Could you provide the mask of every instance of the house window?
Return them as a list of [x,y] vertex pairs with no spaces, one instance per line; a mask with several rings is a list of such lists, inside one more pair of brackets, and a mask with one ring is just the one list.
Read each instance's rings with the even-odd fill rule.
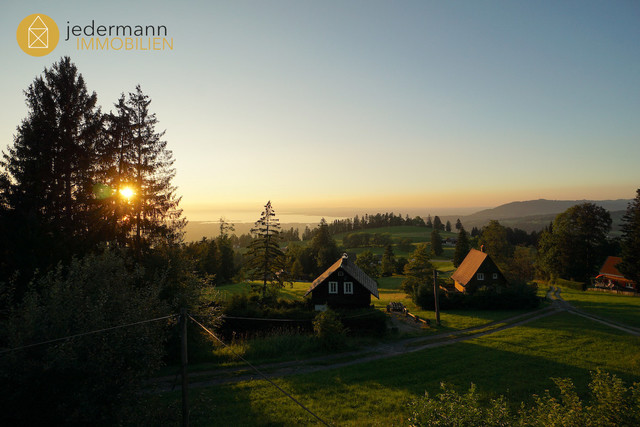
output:
[[338,292],[338,282],[329,282],[329,294],[337,294]]
[[484,280],[484,273],[477,273],[477,280]]
[[353,294],[353,283],[351,282],[344,282],[344,294]]
[[498,279],[498,275],[497,273],[493,273],[492,276],[492,277],[494,280]]

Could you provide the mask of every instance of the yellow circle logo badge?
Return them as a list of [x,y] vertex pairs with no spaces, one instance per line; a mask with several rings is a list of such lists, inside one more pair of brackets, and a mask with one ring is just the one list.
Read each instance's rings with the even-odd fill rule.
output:
[[54,50],[58,43],[59,39],[59,30],[55,21],[46,15],[42,14],[32,14],[23,19],[18,26],[17,31],[17,41],[21,49],[26,53],[32,56],[43,56],[48,54]]

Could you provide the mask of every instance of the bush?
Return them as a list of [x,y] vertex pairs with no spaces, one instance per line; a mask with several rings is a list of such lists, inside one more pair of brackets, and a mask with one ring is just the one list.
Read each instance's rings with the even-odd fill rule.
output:
[[[495,289],[488,289],[480,290],[471,295],[454,292],[445,292],[440,290],[438,295],[439,301],[439,306],[441,310],[475,309],[478,310],[505,310],[534,308],[538,307],[540,303],[540,299],[537,295],[537,285],[532,284],[530,285],[514,285],[507,287]],[[413,301],[423,309],[428,310],[434,310],[434,301],[433,288],[422,284],[413,295]]]
[[458,394],[452,387],[442,384],[442,392],[433,399],[428,393],[410,403],[410,416],[409,421],[411,426],[464,426],[468,425],[497,426],[627,426],[640,425],[640,382],[629,388],[616,376],[598,370],[591,373],[592,379],[589,385],[590,402],[582,402],[570,379],[553,379],[560,392],[560,399],[551,396],[547,390],[543,396],[533,396],[534,405],[527,407],[523,402],[517,412],[510,409],[504,396],[489,401],[488,405],[481,405],[474,384],[465,395]]
[[[0,391],[3,397],[0,407],[0,422],[4,425],[56,425],[62,421],[66,425],[117,425],[125,407],[135,404],[141,382],[161,365],[167,322],[158,321],[92,334],[8,353],[0,357]],[[32,289],[26,294],[23,302],[1,326],[2,341],[11,348],[101,329],[155,318],[168,314],[167,307],[158,297],[164,282],[147,282],[142,268],[130,264],[126,252],[107,251],[100,255],[90,255],[81,260],[73,260],[66,270],[61,266],[37,282],[39,293]]]
[[326,310],[326,311],[318,313],[313,323],[314,333],[317,338],[326,349],[337,349],[345,346],[346,340],[346,331],[337,314],[331,310]]

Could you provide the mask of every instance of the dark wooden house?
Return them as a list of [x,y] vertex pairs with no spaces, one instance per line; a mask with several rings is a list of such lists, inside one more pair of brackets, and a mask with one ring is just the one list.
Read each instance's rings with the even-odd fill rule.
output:
[[312,301],[316,310],[323,310],[327,307],[340,308],[354,308],[369,307],[371,303],[371,294],[379,299],[377,282],[371,278],[352,262],[348,258],[345,254],[313,282],[305,295],[311,294]]
[[485,253],[472,248],[463,261],[451,277],[454,281],[456,290],[465,293],[472,293],[482,288],[496,288],[508,286],[508,282],[500,270],[490,257]]

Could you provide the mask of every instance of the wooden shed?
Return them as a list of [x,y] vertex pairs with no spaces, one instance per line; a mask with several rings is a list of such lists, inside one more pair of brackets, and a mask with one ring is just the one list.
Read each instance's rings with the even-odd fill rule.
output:
[[305,296],[311,293],[312,301],[316,310],[323,310],[327,307],[340,308],[356,308],[369,307],[371,303],[371,294],[379,299],[377,282],[371,278],[350,260],[346,254],[344,255],[315,280],[311,285]]
[[487,253],[479,251],[472,248],[463,261],[451,277],[454,281],[456,290],[465,293],[472,293],[484,287],[493,288],[508,286],[508,283],[503,274]]

